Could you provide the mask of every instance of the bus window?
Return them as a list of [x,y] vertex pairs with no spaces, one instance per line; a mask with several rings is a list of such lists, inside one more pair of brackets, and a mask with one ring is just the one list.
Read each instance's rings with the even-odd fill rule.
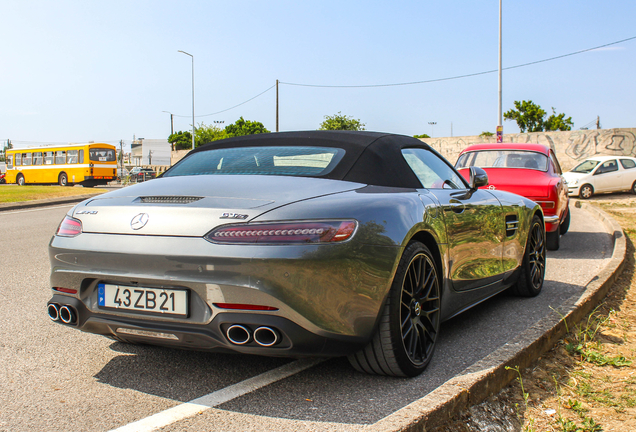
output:
[[42,152],[34,152],[33,155],[33,165],[42,165],[43,160],[42,159]]
[[78,163],[78,150],[69,150],[68,153],[68,159],[67,163],[71,164],[75,164]]
[[56,151],[55,154],[55,164],[57,164],[61,165],[66,163],[66,152],[62,150],[63,151]]
[[83,150],[79,150],[79,163],[84,163],[84,150],[82,149]]
[[31,165],[32,157],[31,153],[23,153],[22,156],[22,162],[24,166],[29,166]]
[[48,152],[44,152],[44,164],[47,165],[52,165],[54,161],[54,157],[53,156],[54,152],[50,151],[46,151]]
[[13,167],[13,155],[9,155],[7,159],[7,169],[12,169]]
[[22,164],[22,155],[20,153],[16,153],[15,156],[15,166],[21,166]]
[[113,149],[101,148],[90,148],[89,151],[89,157],[90,161],[98,162],[105,162],[110,161],[108,162],[116,161],[115,151]]

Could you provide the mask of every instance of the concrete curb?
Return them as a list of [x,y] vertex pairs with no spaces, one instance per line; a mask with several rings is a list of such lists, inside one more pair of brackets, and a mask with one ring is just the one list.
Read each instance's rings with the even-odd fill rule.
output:
[[614,248],[609,263],[588,284],[583,294],[573,296],[564,303],[554,315],[543,318],[530,328],[497,350],[425,396],[365,429],[365,431],[392,431],[423,432],[442,425],[461,412],[483,401],[491,395],[497,393],[516,377],[516,373],[505,368],[518,366],[522,370],[529,366],[566,334],[566,322],[571,326],[577,323],[592,312],[605,297],[609,289],[623,270],[626,256],[626,240],[621,227],[613,218],[603,211],[588,204],[574,201],[574,205],[587,211],[602,222],[614,239]]
[[78,203],[89,198],[102,194],[103,192],[88,194],[47,199],[10,203],[0,203],[0,212],[4,211],[19,210],[32,208],[49,206],[67,204]]

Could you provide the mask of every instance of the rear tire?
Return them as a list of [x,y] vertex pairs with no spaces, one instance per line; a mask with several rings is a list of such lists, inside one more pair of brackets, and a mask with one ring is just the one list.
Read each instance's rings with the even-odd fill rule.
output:
[[59,174],[58,183],[60,186],[68,186],[68,178],[66,173],[63,172]]
[[560,228],[556,228],[558,229],[555,231],[546,233],[546,239],[547,249],[550,250],[555,251],[559,249],[560,247]]
[[579,191],[579,197],[582,199],[588,199],[592,197],[594,193],[594,191],[593,187],[589,184],[582,185]]
[[545,262],[546,258],[545,237],[545,226],[542,220],[538,216],[534,216],[531,224],[518,280],[509,290],[512,294],[527,297],[533,297],[538,295],[541,291],[545,275]]
[[636,194],[636,181],[635,181],[632,186],[631,188],[631,192],[634,194]]
[[570,222],[570,213],[569,209],[567,209],[567,213],[565,218],[564,219],[561,223],[559,229],[560,234],[563,235],[567,233],[569,228]]
[[25,179],[23,175],[21,174],[19,174],[16,179],[16,184],[20,186],[24,186],[25,184]]
[[362,350],[347,357],[353,367],[359,371],[372,374],[408,377],[416,376],[423,372],[432,358],[440,326],[440,309],[441,303],[440,282],[433,255],[425,245],[419,242],[412,242],[407,246],[401,259],[380,319],[380,324],[370,343]]

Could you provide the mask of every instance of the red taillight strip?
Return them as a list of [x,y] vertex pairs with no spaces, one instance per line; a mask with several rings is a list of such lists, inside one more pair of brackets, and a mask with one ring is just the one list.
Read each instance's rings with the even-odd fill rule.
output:
[[53,287],[52,289],[56,291],[71,294],[76,294],[77,292],[77,290],[73,289],[58,287]]
[[223,303],[213,303],[214,306],[219,308],[226,309],[240,310],[267,311],[277,311],[279,308],[269,306],[259,305],[245,304]]
[[342,242],[352,237],[357,227],[357,221],[312,221],[280,223],[234,225],[221,227],[212,231],[205,236],[207,240],[217,243],[244,244],[281,244],[304,243],[325,243]]
[[73,237],[79,235],[82,231],[82,224],[80,220],[73,218],[69,216],[65,216],[65,217],[58,228],[56,235],[61,236],[69,237]]

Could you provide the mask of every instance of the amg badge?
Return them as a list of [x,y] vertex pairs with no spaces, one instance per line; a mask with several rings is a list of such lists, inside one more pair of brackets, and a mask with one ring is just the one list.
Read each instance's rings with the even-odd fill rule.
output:
[[248,215],[246,214],[241,214],[224,212],[220,218],[223,219],[238,219],[243,220],[248,218]]

